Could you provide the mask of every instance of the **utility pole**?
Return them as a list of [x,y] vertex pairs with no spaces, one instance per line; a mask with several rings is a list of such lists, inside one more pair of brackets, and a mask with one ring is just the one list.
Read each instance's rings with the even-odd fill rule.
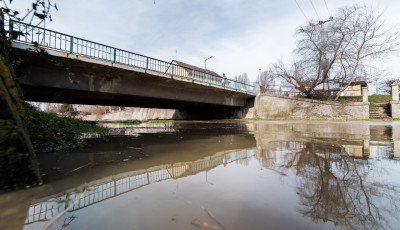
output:
[[[330,17],[328,20],[324,21],[320,21],[316,24],[312,24],[310,25],[314,28],[318,26],[321,26],[320,30],[321,32],[321,37],[320,35],[321,43],[321,48],[322,52],[321,63],[324,77],[327,65],[326,52],[325,53],[326,48],[325,39],[324,24],[332,21],[334,17]],[[323,83],[323,90],[327,90],[328,88],[328,79],[325,80],[327,81]]]

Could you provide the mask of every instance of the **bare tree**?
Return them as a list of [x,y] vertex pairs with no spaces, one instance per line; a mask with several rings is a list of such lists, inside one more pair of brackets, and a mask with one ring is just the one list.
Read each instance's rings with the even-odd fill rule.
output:
[[310,22],[310,24],[299,28],[296,33],[298,38],[294,64],[289,68],[279,61],[273,67],[273,75],[282,79],[288,84],[311,99],[316,89],[322,89],[327,90],[326,84],[329,79],[333,79],[341,85],[340,90],[336,95],[336,99],[358,77],[362,75],[369,77],[368,69],[370,61],[387,56],[397,50],[399,43],[398,41],[399,35],[398,31],[392,28],[386,29],[382,17],[382,13],[377,13],[365,7],[353,6],[339,9],[334,18],[316,23]]
[[343,86],[337,94],[335,99],[337,99],[342,92],[353,82],[356,77],[362,75],[368,76],[369,74],[367,70],[368,64],[377,59],[386,57],[399,49],[399,31],[393,28],[386,28],[384,20],[382,18],[382,14],[366,7],[360,7],[354,6],[351,7],[339,9],[339,17],[345,18],[344,24],[341,28],[341,33],[345,35],[346,39],[338,59],[340,66],[340,75],[335,77],[341,80],[341,85]]
[[6,63],[9,64],[14,62],[13,57],[11,53],[11,45],[10,38],[14,39],[20,36],[27,36],[29,33],[28,28],[21,31],[17,30],[13,30],[12,27],[4,26],[4,20],[11,20],[29,23],[37,26],[46,23],[48,18],[52,22],[51,11],[53,9],[58,10],[56,3],[52,4],[53,0],[37,0],[27,1],[27,7],[26,11],[22,11],[15,9],[14,5],[12,0],[4,0],[0,2],[1,16],[2,20],[1,21],[2,25],[0,27],[0,54]]
[[379,91],[384,93],[385,94],[391,94],[391,86],[394,82],[395,83],[399,84],[400,82],[400,78],[390,78],[392,79],[387,79],[382,82],[379,87]]
[[235,75],[234,77],[234,81],[236,81],[242,83],[248,84],[250,83],[247,73],[244,73],[240,75]]
[[261,91],[264,92],[269,92],[274,91],[275,84],[275,80],[271,72],[272,71],[265,71],[260,74],[260,83]]

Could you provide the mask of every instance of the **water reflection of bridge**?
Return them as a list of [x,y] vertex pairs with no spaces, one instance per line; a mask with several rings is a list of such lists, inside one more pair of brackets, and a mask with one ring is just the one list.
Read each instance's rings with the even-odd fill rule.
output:
[[176,179],[196,174],[200,172],[207,171],[220,165],[224,165],[241,159],[245,159],[255,155],[256,149],[250,149],[248,150],[243,150],[226,153],[227,152],[218,153],[193,162],[184,162],[157,166],[141,170],[118,174],[88,183],[83,197],[79,191],[84,189],[84,185],[70,190],[63,193],[44,198],[29,207],[28,214],[25,221],[25,226],[37,222],[48,221],[72,205],[74,206],[67,212],[73,212],[131,191],[153,183],[169,179]]

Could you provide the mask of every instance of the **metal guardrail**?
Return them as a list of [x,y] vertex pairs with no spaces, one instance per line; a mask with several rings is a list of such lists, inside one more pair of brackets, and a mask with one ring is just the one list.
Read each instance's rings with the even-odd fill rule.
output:
[[[255,86],[212,75],[211,74],[184,67],[168,62],[156,59],[131,52],[76,37],[21,22],[11,20],[9,23],[10,39],[18,42],[37,45],[38,47],[51,49],[60,51],[112,62],[141,68],[154,71],[161,73],[165,73],[190,80],[207,83],[218,86],[235,90],[241,91],[255,96]],[[11,37],[14,33],[15,37]]]

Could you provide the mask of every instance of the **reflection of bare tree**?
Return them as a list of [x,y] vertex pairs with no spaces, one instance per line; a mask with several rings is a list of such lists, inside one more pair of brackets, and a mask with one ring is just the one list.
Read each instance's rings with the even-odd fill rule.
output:
[[76,216],[75,215],[71,215],[71,216],[65,218],[63,224],[61,226],[60,230],[64,229],[69,226],[72,221],[76,219]]
[[[298,191],[301,206],[299,212],[315,221],[331,222],[345,229],[386,229],[390,228],[388,218],[397,212],[399,191],[395,188],[373,180],[371,176],[372,168],[379,167],[375,164],[371,165],[368,160],[352,157],[339,145],[335,145],[309,142],[304,144],[304,148],[299,149],[288,154],[283,154],[282,158],[281,167],[295,169],[299,182]],[[381,173],[385,170],[373,170]],[[282,145],[288,148],[287,143]]]

